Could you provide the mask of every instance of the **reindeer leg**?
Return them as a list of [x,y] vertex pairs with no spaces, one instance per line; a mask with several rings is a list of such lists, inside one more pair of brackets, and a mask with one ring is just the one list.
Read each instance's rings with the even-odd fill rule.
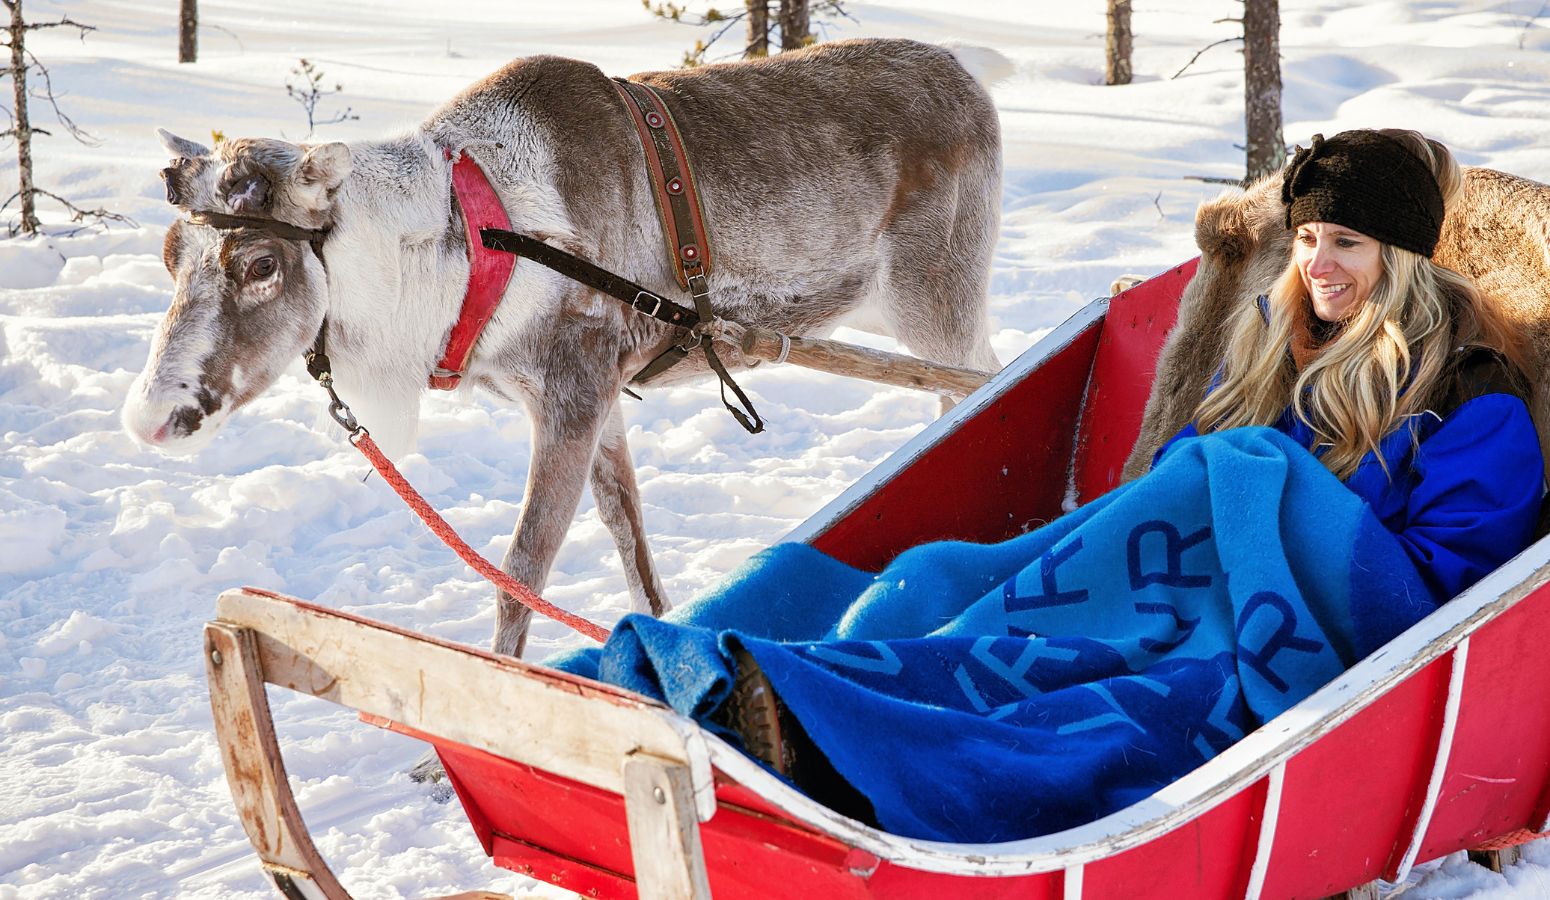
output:
[[600,517],[610,532],[619,551],[632,600],[632,610],[658,616],[671,608],[659,579],[647,541],[635,471],[627,442],[622,410],[616,401],[604,426],[596,454],[592,460],[591,487]]
[[[574,517],[613,397],[605,386],[581,381],[597,381],[594,360],[586,360],[547,380],[546,389],[527,404],[532,426],[532,454],[521,513],[501,568],[514,578],[538,592],[543,590],[552,564]],[[531,611],[504,592],[498,591],[496,628],[492,645],[493,652],[520,657],[524,651]]]

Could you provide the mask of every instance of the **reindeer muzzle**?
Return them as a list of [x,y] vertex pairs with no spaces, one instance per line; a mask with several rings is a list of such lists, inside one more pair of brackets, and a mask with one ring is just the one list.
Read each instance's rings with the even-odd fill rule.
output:
[[167,200],[170,204],[177,205],[179,202],[179,194],[175,183],[176,169],[175,165],[160,170],[160,175],[164,182]]

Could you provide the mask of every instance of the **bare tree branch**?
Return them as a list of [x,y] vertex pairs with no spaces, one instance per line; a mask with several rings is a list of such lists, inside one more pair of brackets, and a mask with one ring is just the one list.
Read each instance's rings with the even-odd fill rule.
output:
[[[106,228],[108,222],[117,222],[133,227],[138,227],[138,223],[130,217],[100,208],[94,209],[83,209],[56,194],[45,190],[35,188],[30,192],[35,196],[43,196],[53,200],[62,206],[69,213],[71,222],[80,223],[81,227],[65,232],[65,236],[72,236],[87,228],[97,226]],[[12,194],[0,203],[0,211],[4,210],[20,197],[19,191]],[[7,225],[8,236],[14,237],[20,229],[20,223],[13,222]]]
[[[40,91],[36,86],[29,90],[29,96],[48,101],[57,119],[66,129],[69,134],[82,144],[93,147],[101,145],[101,141],[77,126],[71,118],[60,109],[52,84],[50,72],[29,49],[23,48],[24,55],[31,60],[30,68],[34,69],[42,78],[43,86]],[[37,133],[40,129],[32,128],[33,133]]]
[[[95,26],[84,25],[66,17],[62,17],[58,20],[53,22],[34,22],[25,24],[22,29],[29,31],[60,27],[72,27],[78,29],[78,37],[83,41],[86,34],[96,30]],[[12,8],[13,4],[7,2],[7,8]]]
[[92,209],[82,209],[60,196],[49,191],[35,189],[34,193],[48,197],[61,205],[70,213],[71,221],[81,223],[89,219],[95,220],[89,224],[104,224],[111,221],[125,224],[131,227],[138,227],[138,223],[127,215],[112,212],[102,208]]
[[[0,139],[15,138],[19,189],[0,204],[0,210],[11,208],[14,201],[16,214],[7,227],[9,235],[23,234],[34,235],[43,229],[35,210],[38,196],[53,200],[67,211],[72,222],[81,223],[81,229],[118,222],[136,226],[132,219],[102,208],[88,209],[77,206],[59,195],[37,187],[33,177],[32,138],[36,135],[50,136],[50,131],[32,126],[30,111],[33,100],[44,100],[51,106],[58,121],[76,140],[91,147],[101,143],[77,125],[59,106],[49,69],[24,43],[28,32],[60,27],[75,28],[82,40],[94,28],[65,17],[49,22],[29,22],[25,20],[21,0],[0,0],[8,15],[4,33],[7,39],[0,43],[6,49],[7,63],[0,72],[0,77],[10,76],[12,99],[10,108],[4,110],[10,127],[0,133]],[[34,70],[41,79],[29,85],[27,81],[29,72]]]
[[1241,187],[1245,186],[1244,180],[1227,177],[1207,176],[1185,175],[1183,179],[1215,184],[1220,184]]
[[1205,52],[1214,47],[1222,44],[1243,41],[1243,37],[1240,35],[1215,41],[1198,50],[1191,59],[1169,79],[1171,80],[1176,79],[1181,75],[1202,56]]
[[[728,16],[723,20],[725,24],[714,32],[707,41],[697,41],[694,55],[696,64],[703,63],[705,51],[741,21],[746,16],[745,12]],[[690,58],[690,54],[686,53],[684,58],[687,63]]]
[[[3,132],[0,132],[0,138],[13,137],[20,137],[20,130],[14,127],[14,116],[11,115],[9,110],[4,110],[11,119],[13,123],[13,127]],[[27,130],[31,134],[40,134],[46,136],[53,136],[51,132],[45,129],[29,126]]]
[[302,106],[309,126],[308,138],[315,132],[316,127],[359,119],[347,105],[343,111],[325,120],[316,118],[318,105],[324,98],[342,92],[342,84],[337,83],[332,90],[325,89],[323,72],[308,59],[302,58],[290,73],[298,79],[299,84],[293,84],[289,78],[286,83],[286,93]]
[[245,45],[238,35],[230,29],[217,24],[201,23],[200,28],[202,30],[206,29],[215,30],[223,33],[232,38],[237,43],[240,53],[245,53]]
[[[657,18],[694,27],[718,26],[708,38],[696,40],[694,47],[683,54],[684,67],[693,67],[707,62],[740,57],[746,58],[767,55],[770,34],[776,33],[778,17],[766,14],[764,32],[765,41],[760,42],[756,34],[750,34],[742,49],[709,59],[706,54],[723,36],[740,22],[751,21],[753,32],[759,31],[756,17],[750,20],[746,2],[743,9],[737,12],[723,12],[713,6],[704,13],[694,13],[687,4],[668,0],[641,0],[642,7]],[[809,20],[813,26],[824,30],[826,22],[811,20],[816,15],[857,21],[845,7],[846,0],[817,0],[809,3]]]
[[1525,43],[1527,35],[1530,29],[1541,15],[1550,7],[1550,0],[1546,0],[1540,7],[1536,13],[1526,19],[1518,40],[1518,47],[1520,50],[1525,48]]

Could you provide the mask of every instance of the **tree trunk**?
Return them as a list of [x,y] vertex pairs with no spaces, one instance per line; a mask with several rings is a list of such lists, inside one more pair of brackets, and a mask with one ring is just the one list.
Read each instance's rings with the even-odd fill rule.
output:
[[808,0],[780,0],[779,19],[781,34],[781,46],[783,50],[801,48],[811,43],[809,4]]
[[13,83],[15,126],[18,154],[20,219],[19,226],[22,233],[30,235],[37,233],[41,228],[35,209],[30,119],[28,114],[26,77],[27,73],[24,44],[26,30],[21,0],[13,0],[9,3],[11,16],[8,28],[11,55],[9,72]]
[[1132,45],[1131,16],[1132,0],[1108,0],[1105,79],[1107,85],[1122,85],[1132,83]]
[[767,57],[769,52],[769,13],[768,0],[746,0],[746,14],[748,30],[748,38],[744,53],[744,58],[758,58]]
[[1279,61],[1279,15],[1278,0],[1246,0],[1244,18],[1247,184],[1280,170],[1286,162],[1281,105],[1282,83]]
[[197,61],[197,44],[198,22],[197,0],[181,0],[180,5],[179,32],[179,63],[191,63]]

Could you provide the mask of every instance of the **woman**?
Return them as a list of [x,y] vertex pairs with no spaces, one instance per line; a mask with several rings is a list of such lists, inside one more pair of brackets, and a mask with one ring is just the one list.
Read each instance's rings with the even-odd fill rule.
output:
[[730,738],[823,803],[904,836],[963,842],[1005,841],[1069,828],[1134,803],[1193,769],[1315,690],[1528,544],[1537,517],[1544,465],[1522,395],[1517,347],[1466,280],[1431,263],[1447,198],[1458,191],[1459,169],[1445,149],[1411,132],[1346,132],[1298,153],[1284,176],[1289,228],[1296,229],[1294,260],[1270,294],[1238,316],[1221,373],[1192,424],[1161,452],[1152,472],[1033,532],[995,545],[937,542],[910,549],[877,574],[858,571],[803,545],[777,545],[666,621],[626,616],[604,648],[566,662],[564,667],[654,696]]
[[1445,208],[1463,191],[1461,169],[1446,147],[1411,130],[1347,131],[1299,150],[1283,176],[1287,228],[1295,229],[1292,260],[1269,294],[1239,310],[1216,384],[1197,409],[1195,420],[1158,453],[1187,436],[1249,425],[1270,425],[1309,449],[1371,507],[1386,528],[1397,536],[1438,600],[1449,599],[1528,545],[1538,518],[1544,466],[1527,406],[1523,353],[1515,336],[1467,278],[1432,262]]

